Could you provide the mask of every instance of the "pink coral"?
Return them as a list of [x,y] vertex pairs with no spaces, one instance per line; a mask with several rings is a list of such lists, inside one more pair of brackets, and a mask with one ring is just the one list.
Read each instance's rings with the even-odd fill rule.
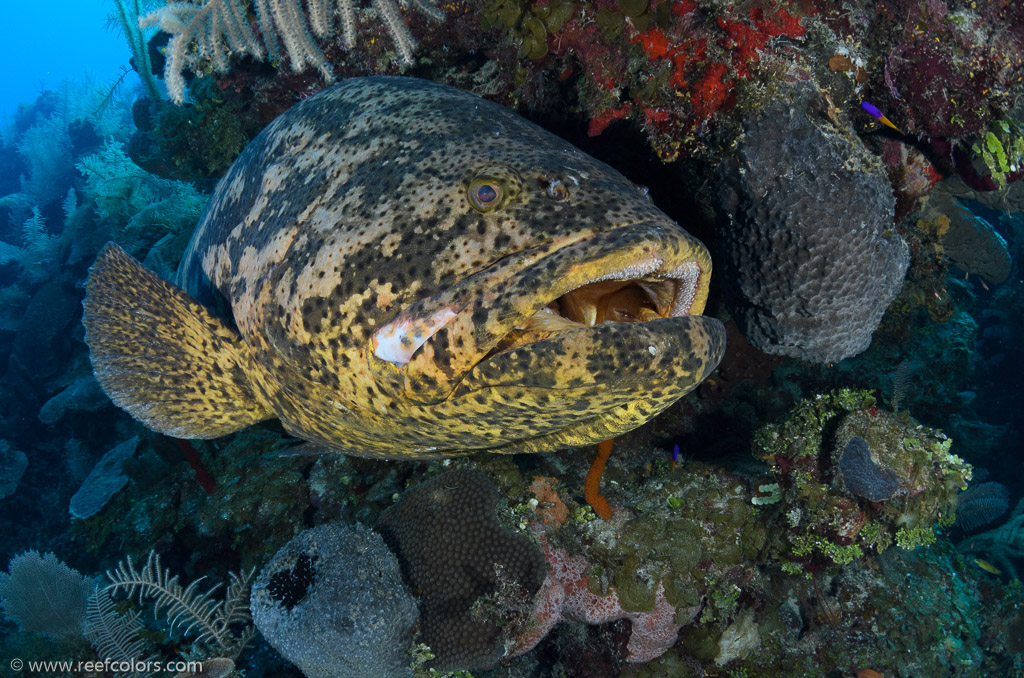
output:
[[548,574],[537,595],[532,617],[533,622],[518,639],[512,655],[521,655],[532,649],[561,620],[575,621],[593,625],[599,625],[625,618],[630,620],[632,628],[627,647],[629,654],[627,661],[637,663],[648,662],[660,656],[675,643],[680,626],[676,621],[676,607],[666,600],[663,586],[660,582],[656,592],[654,609],[646,612],[631,612],[623,609],[614,588],[607,596],[596,595],[589,588],[588,562],[584,557],[571,555],[563,549],[552,546],[542,533],[540,539],[548,566]]

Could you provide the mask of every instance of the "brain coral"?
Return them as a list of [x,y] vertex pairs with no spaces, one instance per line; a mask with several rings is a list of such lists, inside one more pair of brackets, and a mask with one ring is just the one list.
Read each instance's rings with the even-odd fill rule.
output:
[[499,523],[494,512],[499,497],[497,488],[482,472],[467,470],[444,473],[406,492],[399,502],[384,513],[377,528],[399,557],[406,582],[420,594],[420,639],[430,647],[435,657],[431,667],[440,671],[485,667],[493,664],[504,655],[503,636],[512,637],[517,630],[515,620],[528,617],[533,598],[543,582],[547,571],[542,551],[530,538],[508,532]]
[[718,229],[727,307],[748,340],[760,350],[820,363],[835,362],[865,350],[885,310],[900,289],[909,263],[908,247],[892,230],[895,201],[880,161],[871,156],[855,136],[828,127],[824,119],[811,121],[807,112],[812,94],[800,91],[794,105],[777,100],[758,118],[748,122],[734,157],[721,165],[717,201]]
[[397,561],[378,534],[360,525],[327,524],[302,532],[281,549],[264,569],[253,587],[250,604],[253,621],[267,641],[286,658],[297,666],[307,678],[411,678],[408,653],[417,616],[416,603],[404,588]]

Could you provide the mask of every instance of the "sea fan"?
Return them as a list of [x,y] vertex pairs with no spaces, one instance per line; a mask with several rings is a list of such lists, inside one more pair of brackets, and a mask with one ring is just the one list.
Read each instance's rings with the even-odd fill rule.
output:
[[1005,523],[988,531],[972,535],[958,543],[956,547],[956,552],[984,553],[996,567],[1008,573],[1010,577],[1020,579],[1012,560],[1024,557],[1024,499],[1021,499]]
[[7,617],[18,624],[23,630],[59,636],[76,636],[81,633],[86,612],[87,600],[93,588],[92,582],[76,570],[59,561],[53,553],[41,554],[33,549],[12,558],[9,565],[10,573],[0,572],[0,608]]
[[1004,514],[1009,506],[1009,490],[999,482],[986,482],[977,485],[973,485],[959,495],[959,501],[956,513],[956,524],[965,531],[972,531],[995,520]]

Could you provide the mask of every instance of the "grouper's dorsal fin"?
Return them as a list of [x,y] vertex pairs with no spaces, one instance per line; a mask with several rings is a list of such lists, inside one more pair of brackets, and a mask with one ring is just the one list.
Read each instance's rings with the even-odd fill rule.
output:
[[149,271],[114,243],[108,243],[98,256],[87,279],[83,321],[95,376],[112,401],[150,428],[166,435],[187,439],[219,437],[274,416],[253,389],[243,367],[248,352],[237,334],[180,288]]

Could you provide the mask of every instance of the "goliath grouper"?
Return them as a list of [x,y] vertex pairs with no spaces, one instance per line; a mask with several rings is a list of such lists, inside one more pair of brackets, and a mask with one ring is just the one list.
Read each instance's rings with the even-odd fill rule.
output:
[[717,365],[725,349],[722,323],[702,316],[712,264],[705,247],[656,208],[637,187],[616,171],[500,106],[447,86],[411,78],[377,77],[347,80],[292,107],[251,142],[218,185],[183,258],[177,287],[147,270],[113,243],[103,248],[87,279],[84,322],[96,379],[114,402],[156,432],[187,439],[219,437],[275,416],[292,435],[347,454],[385,458],[447,457],[483,449],[501,453],[540,452],[610,439],[646,422],[702,382]]

